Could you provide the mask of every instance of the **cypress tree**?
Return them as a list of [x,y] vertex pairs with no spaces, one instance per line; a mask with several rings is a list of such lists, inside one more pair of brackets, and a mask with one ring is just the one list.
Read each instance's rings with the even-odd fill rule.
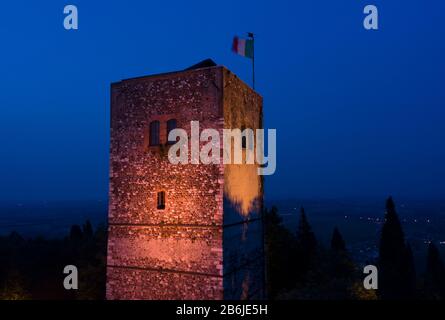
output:
[[346,247],[345,242],[342,236],[337,227],[335,227],[333,233],[331,241],[331,249],[336,252],[342,252],[346,251]]
[[295,235],[282,225],[282,220],[278,213],[278,209],[274,206],[271,210],[265,210],[265,235],[266,271],[268,292],[269,298],[274,298],[281,292],[291,289],[295,284],[297,275],[295,271],[295,254],[294,250],[295,246]]
[[86,238],[92,238],[93,234],[93,229],[90,221],[88,220],[86,220],[85,224],[83,226],[83,233]]
[[416,275],[414,259],[411,247],[408,243],[406,246],[405,257],[405,264],[406,268],[405,275],[407,279],[406,286],[406,294],[407,298],[413,298],[415,297],[416,289]]
[[428,247],[427,262],[425,278],[425,287],[426,293],[428,298],[437,299],[445,299],[445,269],[444,264],[441,258],[438,250],[436,246],[431,242]]
[[316,238],[308,221],[303,207],[301,207],[300,212],[300,218],[297,229],[296,236],[296,270],[298,281],[304,281],[306,275],[313,265],[315,261],[317,250],[317,242]]
[[382,229],[379,250],[378,271],[379,269],[379,293],[382,299],[400,299],[409,297],[413,294],[409,289],[412,284],[412,270],[414,267],[412,263],[412,255],[405,244],[405,239],[401,224],[395,209],[395,205],[391,196],[386,200],[386,208],[385,221]]
[[[354,265],[352,261],[346,248],[345,242],[338,228],[335,227],[332,235],[331,244],[331,249],[330,262],[332,266],[332,278],[337,279],[352,279],[354,272]],[[348,283],[344,281],[346,285]]]
[[71,241],[81,241],[83,236],[81,227],[78,225],[72,225],[70,231],[70,235],[69,237]]
[[303,207],[301,207],[300,212],[301,213],[299,222],[297,230],[297,244],[298,248],[307,254],[309,258],[315,254],[317,246],[317,242],[316,238],[308,221]]

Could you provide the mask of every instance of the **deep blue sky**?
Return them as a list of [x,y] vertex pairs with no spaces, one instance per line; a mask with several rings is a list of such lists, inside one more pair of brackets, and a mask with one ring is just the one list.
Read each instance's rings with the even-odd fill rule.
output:
[[[445,3],[441,1],[314,0],[298,1],[255,1],[93,1],[25,1],[2,3],[0,14],[0,147],[0,201],[106,199],[108,185],[109,83],[125,78],[181,69],[208,57],[226,66],[246,81],[250,81],[250,61],[229,51],[233,35],[251,31],[256,33],[257,90],[264,96],[265,126],[278,130],[278,157],[276,175],[266,178],[266,190],[268,198],[376,196],[440,197],[445,195]],[[367,31],[362,27],[363,9],[366,4],[377,4],[380,14],[380,31]],[[79,11],[79,31],[63,30],[63,6],[69,3],[77,4]]]

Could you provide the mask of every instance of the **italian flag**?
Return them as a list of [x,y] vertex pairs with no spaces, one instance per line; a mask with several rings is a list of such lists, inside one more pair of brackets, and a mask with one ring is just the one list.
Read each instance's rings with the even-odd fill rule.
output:
[[254,50],[253,45],[253,39],[241,39],[237,37],[234,37],[232,47],[232,51],[242,56],[253,59]]

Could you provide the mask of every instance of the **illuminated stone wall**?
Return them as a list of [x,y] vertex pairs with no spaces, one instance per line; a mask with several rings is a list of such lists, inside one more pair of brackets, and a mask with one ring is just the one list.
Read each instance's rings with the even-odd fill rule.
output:
[[[263,196],[263,190],[262,177],[258,175],[258,164],[231,164],[224,167],[224,212],[223,217],[224,221],[223,244],[224,250],[223,254],[224,268],[224,290],[226,299],[255,299],[263,297],[264,279],[263,230],[261,215]],[[224,125],[225,129],[238,128],[249,128],[254,130],[262,128],[262,98],[230,71],[224,69],[224,94],[223,98],[224,112]],[[247,151],[243,150],[243,161]]]
[[[227,107],[230,102],[226,97],[236,98],[235,90],[245,99],[247,93],[260,102],[260,98],[240,82],[235,86],[226,82],[232,75],[224,67],[212,67],[125,80],[111,85],[111,129],[108,254],[107,259],[107,299],[220,299],[237,296],[242,299],[243,285],[245,297],[250,297],[250,283],[256,276],[257,272],[243,270],[237,273],[236,281],[232,279],[234,274],[225,270],[236,266],[225,262],[227,252],[244,255],[249,254],[250,247],[259,248],[254,243],[261,245],[261,236],[257,237],[258,228],[250,227],[245,231],[237,231],[243,224],[226,232],[228,221],[243,221],[257,212],[262,194],[261,179],[254,180],[257,185],[249,188],[247,195],[242,193],[244,183],[235,180],[245,178],[245,169],[232,170],[230,187],[226,188],[227,170],[223,165],[171,165],[167,157],[166,121],[175,118],[179,128],[184,128],[190,134],[190,121],[200,121],[200,130],[210,127],[221,131],[227,124]],[[161,146],[148,146],[149,122],[159,119],[161,126]],[[229,242],[230,237],[235,242],[240,233],[253,239],[245,242],[237,253]],[[160,190],[165,192],[166,206],[163,210],[157,208],[157,194]],[[239,205],[256,198],[255,204],[245,206],[245,210],[239,214]],[[237,293],[228,294],[228,277],[232,278],[230,290]],[[223,205],[235,204],[234,209],[226,210]],[[251,113],[259,119],[259,109]],[[242,108],[247,109],[248,103],[243,103]],[[224,216],[231,213],[230,219]],[[236,198],[235,202],[227,201]]]

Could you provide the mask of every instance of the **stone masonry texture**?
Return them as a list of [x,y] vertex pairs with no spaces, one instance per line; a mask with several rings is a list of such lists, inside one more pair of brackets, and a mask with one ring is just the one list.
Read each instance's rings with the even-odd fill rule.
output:
[[[263,182],[256,172],[258,165],[246,164],[171,164],[168,159],[167,120],[176,119],[178,128],[186,129],[190,139],[190,121],[199,121],[200,131],[209,128],[219,130],[222,139],[222,129],[235,128],[262,128],[262,98],[235,75],[221,65],[124,80],[111,85],[111,135],[110,139],[109,232],[107,262],[107,299],[250,299],[263,297],[264,279],[263,231],[261,214],[263,199]],[[152,121],[160,121],[160,146],[149,146],[149,126]],[[157,193],[165,191],[165,209],[157,209]]]

